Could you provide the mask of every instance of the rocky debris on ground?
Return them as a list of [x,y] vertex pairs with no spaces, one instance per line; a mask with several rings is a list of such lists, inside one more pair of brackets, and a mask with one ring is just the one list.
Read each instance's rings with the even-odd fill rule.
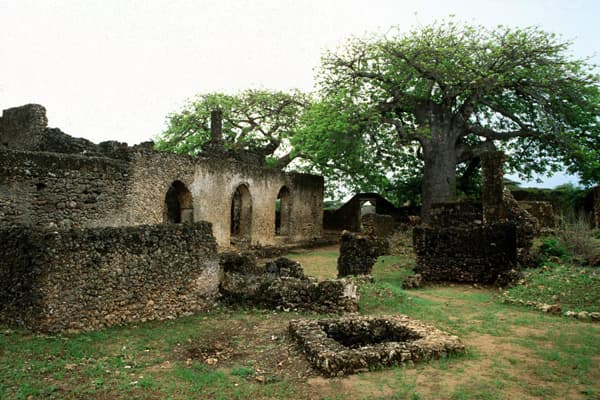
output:
[[310,320],[294,320],[290,322],[289,329],[290,334],[299,344],[312,365],[326,376],[339,376],[405,363],[444,357],[450,354],[465,352],[465,346],[458,337],[447,334],[431,326],[403,315],[397,316],[376,317],[356,316],[334,319]]
[[402,283],[402,288],[405,289],[419,288],[422,287],[424,282],[421,274],[415,274],[407,277],[405,279]]
[[[286,258],[280,258],[268,262],[261,268],[250,262],[251,258],[243,254],[237,256],[229,252],[225,257],[221,257],[222,262],[227,263],[224,267],[224,273],[219,288],[224,300],[229,303],[263,307],[285,311],[299,310],[312,311],[323,313],[334,313],[355,312],[358,308],[359,295],[357,285],[349,280],[342,279],[318,281],[314,278],[305,276],[300,263]],[[237,261],[241,265],[234,265]]]

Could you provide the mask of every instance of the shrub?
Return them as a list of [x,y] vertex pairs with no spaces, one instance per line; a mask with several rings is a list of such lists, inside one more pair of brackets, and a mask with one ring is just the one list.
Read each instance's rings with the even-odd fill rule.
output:
[[541,253],[545,256],[565,257],[567,254],[565,247],[560,244],[557,238],[552,237],[543,240],[541,246],[540,244],[540,249]]
[[593,234],[589,220],[583,216],[571,218],[564,218],[559,229],[556,234],[557,244],[566,250],[566,254],[570,261],[581,262],[585,262],[592,259],[598,252],[596,241]]

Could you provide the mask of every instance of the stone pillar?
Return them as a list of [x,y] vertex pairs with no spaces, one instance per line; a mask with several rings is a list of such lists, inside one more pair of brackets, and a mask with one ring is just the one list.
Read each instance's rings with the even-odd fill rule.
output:
[[493,152],[487,152],[481,155],[482,176],[483,180],[482,185],[482,194],[483,220],[484,224],[489,224],[502,221],[505,217],[505,208],[503,202],[503,192],[504,188],[503,181],[503,165],[505,157],[503,152],[497,151]]
[[0,122],[2,126],[0,128],[0,145],[14,150],[39,151],[38,147],[45,133],[48,123],[46,115],[46,110],[43,106],[36,104],[29,104],[22,106],[4,110]]
[[211,147],[216,148],[223,148],[222,123],[222,110],[219,109],[211,111]]

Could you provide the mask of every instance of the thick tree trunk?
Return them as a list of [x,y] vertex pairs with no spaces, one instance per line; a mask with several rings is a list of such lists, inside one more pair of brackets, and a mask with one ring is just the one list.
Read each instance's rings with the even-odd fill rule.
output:
[[448,137],[441,137],[437,136],[430,139],[423,144],[424,170],[422,190],[422,206],[421,217],[424,222],[429,222],[430,212],[431,205],[435,203],[454,200],[456,187],[456,171],[457,155],[455,142]]

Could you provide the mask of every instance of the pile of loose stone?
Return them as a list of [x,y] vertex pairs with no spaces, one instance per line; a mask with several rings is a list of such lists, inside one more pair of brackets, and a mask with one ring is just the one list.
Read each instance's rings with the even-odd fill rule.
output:
[[223,253],[220,258],[220,263],[223,268],[223,277],[220,284],[220,291],[227,302],[287,311],[296,310],[315,311],[321,313],[340,313],[357,311],[359,298],[357,286],[350,280],[342,279],[318,281],[314,278],[305,276],[299,263],[282,257],[259,266],[254,255],[250,253]]
[[339,376],[366,371],[375,368],[439,358],[452,354],[465,352],[465,346],[458,337],[447,334],[435,328],[400,314],[399,316],[377,317],[352,316],[335,319],[309,320],[294,320],[290,322],[289,329],[291,335],[300,345],[311,363],[326,376]]

